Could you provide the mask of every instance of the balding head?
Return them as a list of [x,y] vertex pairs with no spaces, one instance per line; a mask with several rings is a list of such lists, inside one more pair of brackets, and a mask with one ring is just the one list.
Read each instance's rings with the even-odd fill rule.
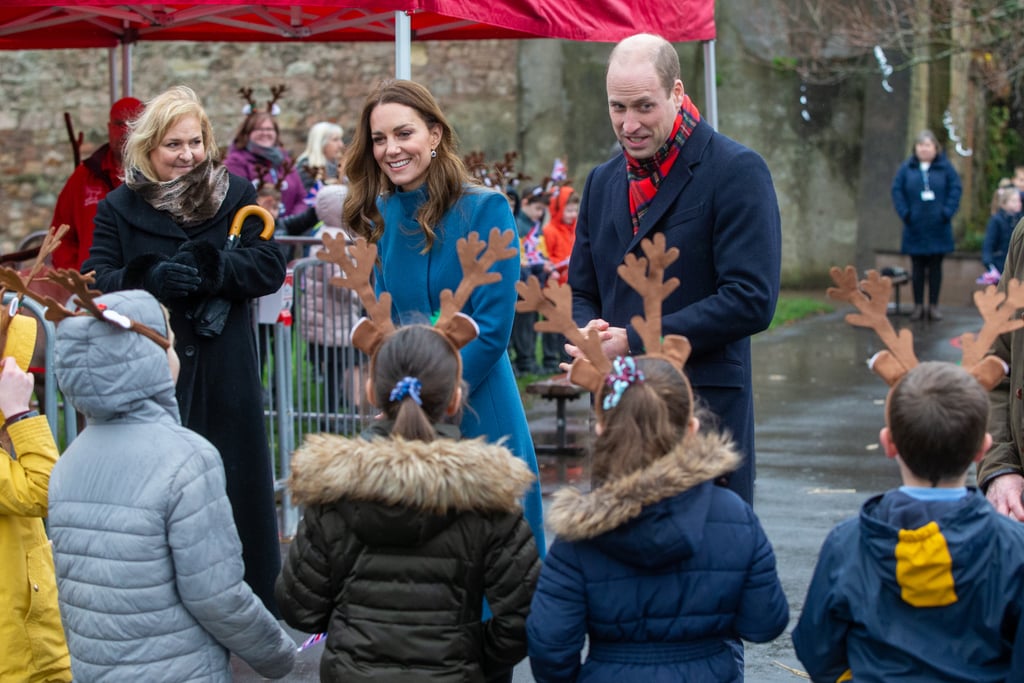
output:
[[659,81],[667,94],[671,91],[676,81],[681,79],[681,70],[678,54],[672,44],[660,36],[647,33],[641,33],[625,38],[614,47],[609,57],[609,70],[613,65],[620,66],[639,63],[653,65]]

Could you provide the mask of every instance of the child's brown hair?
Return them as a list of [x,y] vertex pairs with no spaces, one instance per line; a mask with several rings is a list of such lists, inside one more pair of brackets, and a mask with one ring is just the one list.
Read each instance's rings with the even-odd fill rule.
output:
[[601,388],[595,397],[595,416],[601,428],[593,447],[593,477],[595,486],[603,482],[621,477],[648,466],[655,460],[667,454],[685,438],[694,413],[694,401],[691,387],[683,373],[668,360],[655,356],[620,359],[631,362],[635,372],[635,379],[622,388],[615,406],[604,408],[604,398],[618,389],[607,384]]
[[961,367],[945,362],[924,362],[909,370],[891,390],[887,403],[887,420],[893,442],[902,460],[914,475],[935,485],[942,481],[958,478],[966,471],[984,442],[987,426],[989,407],[988,393],[978,380]]
[[460,387],[462,370],[460,353],[445,336],[430,325],[415,324],[400,327],[385,339],[371,361],[373,403],[382,409],[386,417],[393,421],[392,434],[411,440],[432,441],[435,437],[435,425],[443,420],[456,391]]

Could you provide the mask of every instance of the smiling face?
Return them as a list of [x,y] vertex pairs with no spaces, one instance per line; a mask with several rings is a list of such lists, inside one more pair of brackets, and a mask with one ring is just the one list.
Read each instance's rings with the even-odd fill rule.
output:
[[417,189],[425,182],[431,159],[431,152],[440,142],[441,130],[439,125],[429,126],[420,114],[413,108],[397,103],[384,103],[375,107],[369,117],[371,138],[375,160],[393,184],[405,191]]
[[684,92],[681,80],[676,79],[668,93],[660,82],[654,65],[650,60],[637,53],[627,53],[610,62],[606,80],[610,117],[616,137],[626,152],[634,158],[639,160],[652,158],[659,148],[666,143],[672,131],[676,116],[681,106]]
[[249,133],[249,140],[255,144],[264,147],[273,147],[277,141],[277,133],[272,116],[267,113],[255,115],[253,119],[253,127]]
[[194,116],[184,116],[173,123],[158,144],[149,154],[149,159],[158,180],[165,182],[186,174],[206,158],[206,151],[203,140],[202,131],[198,118]]

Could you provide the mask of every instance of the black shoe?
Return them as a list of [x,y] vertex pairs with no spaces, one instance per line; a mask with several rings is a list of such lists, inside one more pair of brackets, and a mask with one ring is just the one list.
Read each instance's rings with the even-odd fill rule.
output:
[[923,319],[924,315],[924,307],[921,305],[916,305],[908,318],[912,321],[918,321]]

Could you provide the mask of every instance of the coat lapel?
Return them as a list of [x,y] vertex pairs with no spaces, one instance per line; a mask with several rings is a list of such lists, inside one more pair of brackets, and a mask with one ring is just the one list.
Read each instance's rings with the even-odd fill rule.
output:
[[[640,222],[639,230],[636,235],[630,235],[627,249],[627,253],[636,249],[642,239],[648,236],[669,209],[675,205],[679,197],[693,177],[692,167],[698,164],[710,140],[712,129],[702,119],[685,143],[669,174],[661,183],[650,206]],[[627,215],[627,224],[631,230],[632,224]]]
[[609,191],[613,200],[605,205],[611,205],[614,214],[612,220],[619,243],[619,250],[621,254],[626,254],[633,237],[632,224],[629,207],[628,178],[624,154],[620,153],[616,159],[616,167],[611,173],[611,181],[609,185]]

